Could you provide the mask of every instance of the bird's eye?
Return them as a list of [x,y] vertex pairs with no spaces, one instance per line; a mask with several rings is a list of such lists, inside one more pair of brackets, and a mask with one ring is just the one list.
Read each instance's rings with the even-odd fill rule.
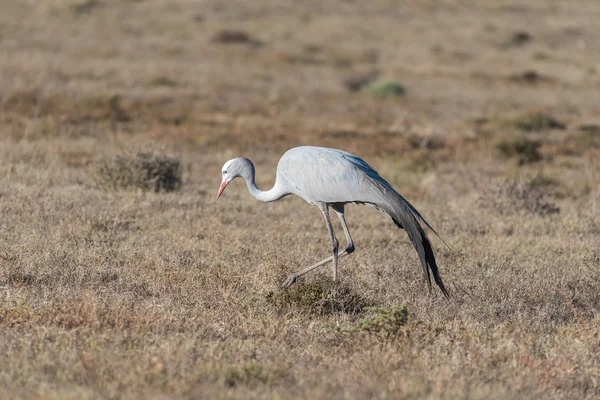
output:
[[223,171],[223,174],[227,174],[227,171]]

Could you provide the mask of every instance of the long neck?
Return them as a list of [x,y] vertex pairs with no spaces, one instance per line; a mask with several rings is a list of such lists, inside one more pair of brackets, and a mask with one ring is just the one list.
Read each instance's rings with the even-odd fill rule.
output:
[[266,202],[270,202],[278,200],[288,194],[283,190],[279,187],[281,186],[277,184],[277,179],[274,187],[270,190],[264,191],[258,187],[255,182],[255,174],[253,170],[250,177],[246,178],[247,187],[252,196],[261,201]]

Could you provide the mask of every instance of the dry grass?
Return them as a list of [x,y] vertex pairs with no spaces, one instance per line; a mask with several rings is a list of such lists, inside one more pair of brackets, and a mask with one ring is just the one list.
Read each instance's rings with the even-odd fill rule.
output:
[[[0,256],[0,387],[5,398],[470,398],[596,398],[600,393],[600,148],[598,3],[594,0],[509,2],[331,2],[202,2],[52,0],[40,1],[0,2]],[[294,197],[267,206],[252,199],[242,182],[232,182],[218,203],[214,199],[223,162],[238,155],[255,160],[260,186],[272,185],[277,160],[287,148],[304,144],[332,146],[355,152],[372,164],[427,217],[453,249],[436,242],[442,273],[452,295],[451,302],[428,292],[419,272],[417,257],[405,234],[371,208],[348,208],[348,220],[358,251],[340,262],[341,284],[331,285],[329,268],[308,276],[285,293],[278,287],[290,273],[327,255],[329,246],[325,226],[317,210]],[[141,153],[168,156],[178,161],[179,191],[155,191],[160,176],[145,169],[114,169],[116,156]],[[404,96],[378,98],[358,90],[377,77],[401,81],[407,90]],[[107,190],[94,179],[105,164],[110,185],[119,188],[123,170],[133,186],[151,190]],[[498,151],[498,143],[516,143],[535,142],[536,162],[521,162],[518,147]],[[140,166],[135,155],[126,164]],[[518,116],[534,116],[520,124]]]

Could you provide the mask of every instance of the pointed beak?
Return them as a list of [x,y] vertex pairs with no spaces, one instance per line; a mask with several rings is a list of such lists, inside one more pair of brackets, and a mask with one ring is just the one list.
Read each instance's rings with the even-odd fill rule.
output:
[[219,198],[224,190],[228,183],[226,180],[224,180],[222,181],[217,194],[216,199],[220,199]]

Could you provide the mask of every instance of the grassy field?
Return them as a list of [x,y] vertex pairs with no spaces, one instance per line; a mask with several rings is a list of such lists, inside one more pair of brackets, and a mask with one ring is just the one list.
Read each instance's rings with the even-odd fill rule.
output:
[[[3,398],[65,399],[126,398],[343,398],[590,399],[600,396],[600,41],[597,36],[600,5],[596,0],[548,1],[304,1],[25,0],[0,2],[0,382]],[[421,275],[417,256],[405,233],[374,209],[349,205],[346,216],[358,250],[340,262],[341,283],[332,285],[329,267],[305,277],[286,292],[278,288],[289,274],[329,255],[329,238],[320,212],[296,197],[265,205],[250,197],[242,180],[231,183],[219,201],[214,201],[223,162],[240,155],[255,161],[259,187],[272,186],[278,159],[288,148],[307,144],[335,147],[356,153],[372,165],[427,218],[453,250],[434,239],[443,277],[452,297],[448,302],[436,288],[430,295]]]

